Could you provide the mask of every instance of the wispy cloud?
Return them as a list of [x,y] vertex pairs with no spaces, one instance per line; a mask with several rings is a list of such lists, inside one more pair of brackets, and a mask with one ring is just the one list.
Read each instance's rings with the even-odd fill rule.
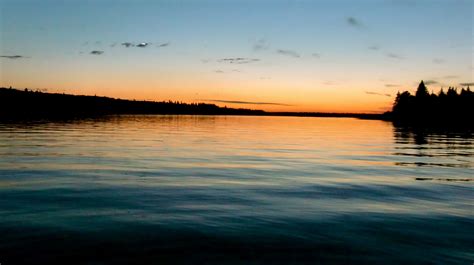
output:
[[385,84],[386,87],[398,87],[401,85],[395,84]]
[[312,53],[311,56],[315,58],[321,58],[321,54],[319,53]]
[[437,64],[441,64],[445,62],[445,60],[440,58],[434,58],[433,61],[433,63]]
[[166,47],[170,45],[170,42],[168,42],[164,43],[158,44],[158,47]]
[[253,45],[253,50],[256,51],[268,50],[270,47],[269,43],[264,39],[258,39]]
[[368,49],[371,50],[375,51],[380,50],[380,46],[376,45],[371,45],[373,46],[369,46]]
[[137,47],[144,48],[148,46],[150,44],[146,42],[142,42],[144,43],[140,43],[135,46]]
[[357,19],[353,17],[347,17],[346,20],[347,23],[351,26],[359,28],[363,27],[363,24]]
[[238,57],[234,58],[226,58],[218,59],[217,62],[225,63],[238,64],[244,64],[256,62],[260,61],[260,59],[253,58],[249,58]]
[[387,55],[386,53],[387,57],[394,59],[403,59],[403,58],[402,56],[395,53],[387,53]]
[[30,57],[26,57],[22,55],[0,55],[0,58],[5,58],[14,60],[17,59],[21,59],[28,58]]
[[454,79],[460,77],[456,75],[447,75],[442,78],[447,79]]
[[270,102],[260,102],[244,101],[228,100],[210,99],[203,99],[202,101],[214,102],[221,103],[237,104],[254,105],[267,105],[286,106],[294,106],[292,105],[280,103]]
[[291,56],[289,57],[299,58],[301,57],[300,54],[299,55],[296,51],[288,50],[278,49],[277,52],[278,53],[282,55]]
[[219,70],[216,70],[213,72],[221,74],[226,73],[240,73],[241,71],[237,69],[234,69],[226,71],[218,69]]
[[136,46],[132,43],[130,42],[123,42],[125,43],[121,43],[121,45],[126,47],[127,48]]
[[391,97],[391,95],[389,94],[380,93],[376,92],[369,91],[365,91],[365,93],[371,95],[375,95],[382,96]]
[[467,82],[465,83],[460,83],[461,86],[474,86],[474,82]]
[[94,50],[90,52],[90,54],[95,55],[100,55],[104,53],[104,51]]
[[423,81],[425,85],[432,85],[440,83],[439,82],[435,80],[425,80]]

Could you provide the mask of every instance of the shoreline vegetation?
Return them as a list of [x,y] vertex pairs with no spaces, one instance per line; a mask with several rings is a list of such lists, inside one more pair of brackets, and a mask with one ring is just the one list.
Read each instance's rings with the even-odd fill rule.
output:
[[296,112],[270,112],[254,109],[221,107],[214,104],[202,103],[187,103],[168,101],[161,102],[118,99],[108,97],[79,95],[43,92],[26,89],[22,90],[2,87],[0,89],[0,120],[54,119],[62,119],[96,117],[107,115],[134,114],[159,114],[182,115],[240,115],[263,116],[331,117],[345,117],[391,121],[401,125],[433,126],[442,125],[472,127],[471,117],[474,112],[474,94],[469,87],[461,89],[460,93],[454,88],[449,88],[446,94],[442,88],[438,94],[429,93],[423,81],[420,82],[416,94],[412,95],[407,91],[397,94],[394,102],[392,111],[378,114],[348,113]]
[[442,87],[436,95],[433,91],[430,93],[422,80],[416,91],[415,95],[411,95],[408,91],[399,92],[396,97],[393,106],[392,111],[386,114],[391,121],[403,125],[417,125],[421,126],[436,125],[466,127],[473,128],[474,100],[474,94],[469,87],[463,88],[458,92],[458,88],[449,87],[446,93]]
[[256,109],[238,108],[221,107],[214,104],[202,103],[184,103],[176,101],[150,101],[119,99],[100,96],[77,95],[58,93],[51,93],[26,89],[22,90],[14,88],[10,88],[0,87],[0,119],[69,118],[91,117],[107,115],[124,114],[159,114],[182,115],[241,115],[264,116],[289,116],[312,117],[348,117],[374,119],[381,119],[383,114],[334,113],[306,112],[268,112]]

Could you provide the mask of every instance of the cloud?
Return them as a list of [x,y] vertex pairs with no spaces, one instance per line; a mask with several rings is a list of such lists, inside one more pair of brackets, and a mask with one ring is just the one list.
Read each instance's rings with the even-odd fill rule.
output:
[[401,85],[393,84],[385,84],[386,87],[398,87]]
[[441,64],[445,62],[445,60],[440,58],[434,58],[433,61],[433,63],[437,64]]
[[440,82],[433,80],[426,80],[424,81],[423,81],[425,85],[430,85],[437,84]]
[[460,83],[461,86],[474,86],[474,82],[467,82],[465,83]]
[[454,79],[460,77],[456,75],[447,75],[442,78],[447,79]]
[[292,106],[292,105],[280,103],[270,102],[259,102],[243,101],[227,100],[209,99],[204,99],[203,101],[215,102],[220,103],[241,104],[250,105],[267,105],[286,106]]
[[221,74],[226,73],[236,72],[240,73],[241,71],[237,69],[233,69],[228,71],[221,70],[220,69],[216,70],[213,72]]
[[127,48],[136,46],[132,43],[128,42],[123,42],[125,43],[121,43],[121,45],[126,47]]
[[170,42],[166,42],[166,43],[159,44],[158,47],[166,47],[170,45]]
[[90,54],[95,55],[100,55],[104,53],[104,51],[94,50],[90,52]]
[[351,26],[361,28],[359,27],[363,27],[362,23],[357,19],[353,17],[347,17],[346,20],[347,23]]
[[260,59],[250,58],[237,57],[235,58],[226,58],[218,59],[217,62],[225,63],[238,64],[244,64],[256,62],[260,61]]
[[5,58],[14,60],[17,59],[21,59],[28,58],[30,57],[26,57],[21,55],[1,55],[0,58]]
[[284,55],[289,56],[296,58],[300,58],[301,57],[297,52],[290,50],[288,50],[279,49],[278,48],[277,53]]
[[150,44],[146,42],[142,42],[144,43],[140,43],[135,46],[138,47],[143,48],[148,46]]
[[371,50],[375,51],[380,50],[380,47],[377,45],[371,45],[373,46],[369,46],[368,49]]
[[271,47],[270,46],[265,39],[260,39],[255,42],[257,43],[254,43],[253,48],[254,51],[258,51],[267,50]]
[[312,53],[312,55],[311,56],[315,58],[321,58],[321,54],[319,53]]
[[365,91],[365,93],[371,95],[375,95],[382,96],[391,97],[391,96],[390,94],[386,94],[375,92],[369,91]]
[[397,54],[393,53],[387,53],[387,57],[394,59],[403,59],[403,57]]
[[114,47],[118,44],[116,43],[114,43],[110,45],[110,47]]

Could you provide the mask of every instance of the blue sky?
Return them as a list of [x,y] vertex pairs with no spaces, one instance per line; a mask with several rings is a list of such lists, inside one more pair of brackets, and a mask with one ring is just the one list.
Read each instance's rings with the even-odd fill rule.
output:
[[[361,1],[157,1],[106,0],[86,1],[46,1],[0,0],[1,16],[0,85],[7,86],[39,88],[63,92],[143,99],[196,101],[207,100],[229,100],[251,102],[272,102],[284,105],[250,105],[245,107],[281,110],[378,112],[389,107],[397,90],[414,89],[421,79],[428,80],[434,90],[447,86],[473,82],[473,1],[417,1],[413,0]],[[145,47],[126,47],[120,44],[125,43],[150,43]]]

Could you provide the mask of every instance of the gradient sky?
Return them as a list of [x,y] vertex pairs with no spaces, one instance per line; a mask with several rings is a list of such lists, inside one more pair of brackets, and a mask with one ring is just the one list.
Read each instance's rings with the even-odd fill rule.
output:
[[[473,83],[473,23],[474,1],[437,0],[289,1],[256,0],[252,1],[210,0],[206,1],[96,0],[35,0],[0,0],[0,86],[46,89],[51,92],[100,95],[133,99],[160,100],[178,100],[188,102],[213,102],[221,106],[254,108],[276,111],[382,112],[390,108],[397,90],[414,90],[421,79],[425,80],[429,89],[438,90],[442,87]],[[145,47],[124,47],[125,41],[135,44],[150,43]]]

